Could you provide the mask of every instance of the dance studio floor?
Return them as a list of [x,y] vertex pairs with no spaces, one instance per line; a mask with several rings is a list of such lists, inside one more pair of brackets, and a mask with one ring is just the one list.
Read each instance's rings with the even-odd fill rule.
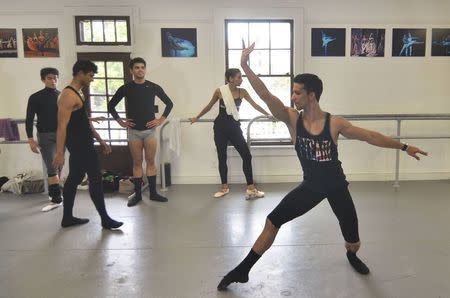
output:
[[175,185],[165,194],[170,198],[168,203],[149,202],[146,191],[144,201],[134,208],[126,207],[126,197],[122,195],[107,195],[107,207],[112,217],[125,222],[121,231],[102,230],[99,218],[86,190],[80,191],[75,203],[74,215],[91,219],[87,225],[65,229],[60,228],[62,207],[46,214],[39,211],[48,200],[45,195],[30,195],[19,197],[9,194],[0,194],[0,297],[253,297],[450,297],[450,181],[436,181],[402,182],[400,189],[396,191],[390,182],[351,182],[350,187],[359,217],[360,236],[363,244],[359,254],[372,271],[368,276],[359,276],[347,262],[338,224],[327,202],[323,202],[307,214],[282,227],[272,248],[263,256],[250,273],[250,281],[245,284],[231,284],[227,292],[217,292],[216,287],[222,276],[239,263],[248,252],[264,225],[265,217],[295,184],[262,184],[258,186],[266,193],[266,198],[253,201],[244,201],[244,185],[232,185],[231,193],[222,199],[211,198],[217,185]]

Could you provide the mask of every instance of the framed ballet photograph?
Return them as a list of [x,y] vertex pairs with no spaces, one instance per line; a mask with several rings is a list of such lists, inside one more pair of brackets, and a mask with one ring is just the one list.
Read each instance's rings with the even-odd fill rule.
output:
[[0,58],[5,58],[3,57],[10,58],[16,58],[18,57],[17,46],[17,34],[16,29],[0,29]]
[[311,56],[330,56],[341,57],[345,56],[345,46],[346,28],[311,28]]
[[197,28],[161,28],[162,57],[197,57]]
[[350,55],[354,57],[384,57],[385,41],[385,29],[378,29],[356,28],[351,28],[351,42]]
[[450,56],[450,28],[433,28],[432,31],[432,41],[431,56]]
[[58,28],[31,28],[29,29],[22,29],[23,35],[24,57],[28,58],[51,57],[59,57],[59,43]]
[[408,29],[400,29],[394,28],[392,34],[392,57],[424,57],[425,55],[426,29],[414,29],[416,28]]

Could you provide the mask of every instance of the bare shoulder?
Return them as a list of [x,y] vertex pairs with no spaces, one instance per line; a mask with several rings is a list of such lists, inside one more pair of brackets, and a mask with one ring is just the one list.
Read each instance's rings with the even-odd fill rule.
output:
[[292,128],[296,128],[297,123],[299,116],[299,112],[294,108],[290,107],[286,107],[287,112],[288,114],[289,120],[289,124]]
[[68,109],[72,109],[78,106],[79,106],[79,100],[80,102],[78,95],[73,91],[68,89],[64,89],[60,94],[58,104]]
[[351,125],[351,124],[348,120],[341,116],[333,115],[331,115],[330,120],[330,124],[331,128],[336,130],[339,131],[343,128],[347,127],[347,126]]
[[214,96],[219,97],[217,98],[222,98],[221,91],[220,93],[220,88],[216,88],[214,92]]
[[245,96],[246,95],[248,95],[248,93],[246,89],[244,88],[238,87],[239,91]]

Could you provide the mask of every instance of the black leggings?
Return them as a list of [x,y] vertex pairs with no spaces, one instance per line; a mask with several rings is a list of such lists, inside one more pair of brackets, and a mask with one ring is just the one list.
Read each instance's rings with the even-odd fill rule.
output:
[[214,139],[217,150],[219,169],[222,184],[227,184],[227,175],[228,171],[227,162],[227,145],[229,141],[233,145],[240,155],[243,161],[243,169],[246,179],[247,185],[253,184],[252,164],[251,163],[252,157],[243,135],[239,122],[234,120],[219,116],[214,122]]
[[97,154],[92,143],[83,145],[67,146],[69,153],[70,151],[69,164],[69,174],[64,186],[63,194],[64,217],[70,217],[74,215],[72,213],[77,187],[82,181],[82,180],[87,172],[89,180],[89,190],[90,196],[99,214],[103,218],[107,215],[104,198],[102,177],[99,166]]
[[274,210],[267,217],[275,227],[279,228],[285,223],[304,214],[313,208],[326,197],[339,222],[343,236],[346,242],[353,243],[359,242],[358,221],[356,211],[350,194],[347,187],[345,187],[339,190],[330,192],[327,194],[323,194],[312,191],[303,184],[301,184],[286,195]]

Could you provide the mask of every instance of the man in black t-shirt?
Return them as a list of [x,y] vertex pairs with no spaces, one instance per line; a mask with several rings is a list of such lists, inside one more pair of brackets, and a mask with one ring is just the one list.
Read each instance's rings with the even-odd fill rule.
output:
[[[143,158],[145,155],[146,167],[146,173],[148,180],[151,200],[162,202],[166,202],[168,199],[160,195],[156,191],[156,172],[155,157],[157,145],[156,128],[161,125],[169,114],[173,106],[173,103],[160,86],[145,79],[146,69],[146,63],[144,59],[140,58],[133,58],[130,63],[130,70],[133,75],[134,80],[120,87],[112,98],[108,105],[108,111],[117,121],[122,127],[127,128],[128,136],[128,142],[133,161],[133,180],[135,191],[135,196],[129,200],[127,205],[130,207],[135,205],[142,200],[141,190],[143,173],[142,166]],[[161,99],[166,106],[161,118],[155,118],[155,96]],[[126,118],[122,120],[114,107],[125,97],[125,102]]]
[[[60,91],[56,89],[58,80],[59,73],[56,68],[43,68],[40,72],[41,80],[44,84],[45,88],[31,95],[28,101],[26,116],[26,131],[30,147],[33,152],[41,155],[47,170],[49,196],[52,201],[41,209],[45,212],[54,209],[60,206],[62,202],[61,192],[59,184],[59,171],[51,164],[55,155],[56,149],[57,110],[57,102]],[[37,118],[37,142],[33,136],[33,128],[35,115]]]

